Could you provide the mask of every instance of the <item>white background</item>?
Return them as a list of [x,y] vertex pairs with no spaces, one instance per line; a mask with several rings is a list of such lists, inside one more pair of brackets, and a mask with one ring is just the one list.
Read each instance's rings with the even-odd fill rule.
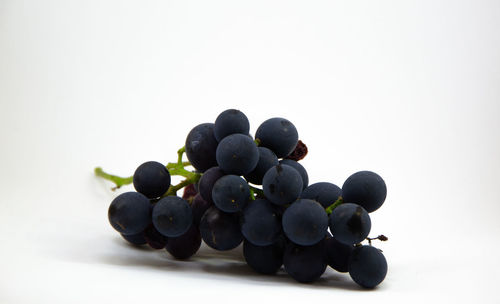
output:
[[[2,0],[0,10],[0,303],[134,303],[188,301],[265,303],[273,301],[302,303],[360,301],[383,302],[498,302],[500,211],[500,2],[496,1],[131,1],[38,1]],[[126,177],[144,160],[173,161],[191,127],[203,122],[211,122],[226,108],[239,108],[250,118],[252,134],[266,118],[281,116],[293,121],[310,152],[303,162],[312,182],[328,181],[341,185],[350,174],[363,169],[378,172],[389,186],[386,204],[372,215],[372,235],[386,234],[390,241],[377,244],[388,258],[389,270],[386,280],[374,291],[361,291],[347,276],[329,269],[318,283],[298,284],[282,272],[276,278],[256,275],[244,265],[240,249],[220,254],[205,247],[189,262],[176,262],[164,251],[138,250],[126,245],[107,222],[107,208],[117,193],[109,190],[112,185],[93,176],[93,167],[100,165],[106,170]]]

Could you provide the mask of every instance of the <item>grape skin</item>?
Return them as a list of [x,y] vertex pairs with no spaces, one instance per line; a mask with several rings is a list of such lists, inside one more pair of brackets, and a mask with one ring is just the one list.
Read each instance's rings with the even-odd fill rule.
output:
[[371,223],[370,216],[364,208],[356,204],[350,203],[343,203],[335,208],[330,215],[329,224],[330,229],[333,235],[339,242],[350,245],[359,243],[367,237],[371,228]]
[[171,255],[177,259],[187,259],[193,255],[197,252],[201,245],[201,238],[199,230],[197,226],[192,225],[187,232],[180,236],[179,237],[169,238],[168,242],[166,245],[166,249]]
[[299,199],[284,211],[282,220],[283,230],[286,236],[293,242],[299,245],[306,246],[310,246],[315,244],[324,239],[328,228],[328,215],[320,204],[312,200],[306,199]]
[[147,243],[147,242],[142,232],[141,232],[137,234],[128,235],[120,234],[123,238],[131,244],[137,246],[143,245]]
[[355,203],[361,205],[366,211],[370,213],[380,208],[386,199],[387,189],[385,182],[378,174],[370,171],[361,171],[353,174],[345,181],[342,187],[342,196],[345,203]]
[[272,150],[276,154],[278,158],[283,158],[292,153],[296,146],[298,141],[298,133],[294,125],[288,119],[276,117],[277,118],[272,118],[265,121],[258,127],[255,137],[260,142],[260,146],[266,147]]
[[259,154],[257,146],[251,138],[242,134],[232,134],[221,140],[216,150],[216,158],[218,166],[227,174],[242,175],[250,173],[257,165],[259,158]]
[[299,197],[302,191],[302,179],[297,171],[293,167],[286,165],[278,165],[269,169],[264,176],[263,181],[263,189],[265,197],[274,204],[283,205],[291,203]]
[[217,141],[214,135],[214,123],[204,123],[199,125],[198,125],[191,130],[188,135],[185,142],[185,147],[186,155],[191,165],[199,171],[203,172],[212,167],[217,166],[216,155]]
[[198,193],[194,198],[191,204],[191,206],[193,217],[193,224],[197,226],[199,226],[202,217],[206,210],[212,206],[213,206],[213,204],[208,202],[201,197],[200,193]]
[[216,119],[214,129],[214,134],[217,141],[219,142],[225,137],[229,135],[237,133],[245,135],[249,133],[249,121],[245,114],[239,110],[233,109],[229,109],[222,112]]
[[279,161],[279,163],[284,165],[288,165],[292,167],[298,171],[302,179],[303,183],[303,189],[305,189],[308,185],[309,181],[307,172],[305,168],[298,162],[294,160],[288,159],[283,159]]
[[257,185],[261,185],[263,177],[268,170],[279,163],[277,156],[270,149],[263,147],[258,147],[259,155],[259,159],[257,164],[253,171],[249,173],[244,176],[247,181],[253,184]]
[[171,177],[169,172],[164,165],[158,162],[153,161],[149,161],[142,164],[137,168],[133,176],[133,184],[136,191],[142,193],[147,197],[151,199],[159,197],[165,193],[168,189],[171,181]]
[[164,249],[168,241],[168,238],[160,233],[154,226],[155,225],[151,224],[144,230],[143,234],[144,238],[149,246],[154,249]]
[[363,246],[355,247],[349,259],[349,273],[351,277],[356,283],[365,288],[373,288],[380,284],[384,280],[387,273],[387,262],[384,256],[380,250],[372,246]]
[[108,210],[108,218],[110,223],[114,229],[122,234],[131,235],[141,233],[149,224],[151,219],[150,214],[150,203],[147,197],[142,194],[135,192],[127,192],[119,195],[112,201]]
[[285,269],[285,271],[297,281],[303,283],[309,283],[315,281],[320,278],[325,271],[327,266],[324,239],[312,246],[301,246],[290,242],[285,247],[283,262]]
[[283,263],[284,245],[285,243],[283,238],[279,238],[276,242],[270,245],[264,246],[258,246],[253,244],[245,239],[243,246],[243,251],[244,257],[248,265],[255,271],[262,274],[275,274],[279,270]]
[[158,201],[153,208],[152,217],[152,221],[156,229],[162,234],[168,237],[177,237],[183,234],[188,230],[192,223],[193,217],[191,208],[187,202],[181,198],[176,196],[167,196]]
[[229,250],[237,247],[243,240],[243,236],[241,233],[239,223],[239,215],[236,213],[226,213],[213,206],[212,205],[204,214],[200,222],[200,231],[203,241],[210,247],[220,251]]
[[334,237],[328,237],[325,241],[326,250],[327,256],[327,264],[334,269],[340,272],[347,272],[348,270],[349,257],[354,249],[354,245],[347,245],[337,241]]
[[234,212],[241,211],[245,207],[250,196],[250,192],[249,187],[245,180],[239,176],[233,175],[227,175],[218,179],[214,185],[212,192],[212,197],[215,205],[221,210],[225,212]]
[[281,221],[273,205],[268,201],[264,199],[258,199],[251,202],[243,211],[241,219],[241,230],[243,235],[248,241],[257,246],[267,246],[276,242],[281,233]]
[[327,182],[321,182],[312,184],[303,190],[302,195],[301,193],[301,198],[305,198],[314,200],[320,203],[324,208],[328,207],[336,201],[342,193],[341,189],[337,186],[331,183]]
[[216,166],[211,168],[204,172],[199,181],[199,187],[198,185],[200,195],[201,195],[204,200],[212,204],[213,204],[212,194],[212,190],[215,183],[219,178],[225,175],[225,173],[220,168]]

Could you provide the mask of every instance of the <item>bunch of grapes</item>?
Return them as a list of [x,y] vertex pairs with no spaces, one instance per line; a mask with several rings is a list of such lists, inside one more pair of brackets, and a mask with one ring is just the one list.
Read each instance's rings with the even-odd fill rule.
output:
[[[319,279],[328,266],[340,272],[348,272],[353,280],[362,287],[373,288],[383,281],[387,272],[387,262],[382,252],[371,244],[372,239],[387,240],[383,235],[373,238],[368,237],[371,227],[370,213],[381,207],[385,200],[387,190],[384,180],[374,172],[363,171],[352,174],[341,188],[329,182],[321,182],[309,185],[307,170],[298,162],[307,154],[307,147],[299,139],[295,126],[285,118],[272,118],[265,121],[258,127],[254,139],[249,133],[249,121],[242,111],[230,109],[221,113],[214,122],[196,125],[187,136],[184,147],[179,150],[177,162],[165,165],[151,160],[139,166],[132,177],[124,178],[108,174],[96,167],[96,174],[116,183],[117,187],[130,183],[134,185],[136,192],[126,192],[116,197],[110,205],[108,215],[112,227],[120,233],[124,239],[135,245],[147,244],[154,249],[165,249],[175,258],[186,259],[195,254],[203,241],[211,248],[222,251],[234,249],[243,242],[243,254],[248,265],[258,273],[275,274],[283,265],[285,271],[298,282],[308,283]],[[186,178],[177,185],[171,185],[171,175],[179,175]],[[177,196],[177,192],[184,188],[183,197]],[[184,152],[189,161],[183,161]],[[191,165],[195,171],[186,170]],[[368,245],[360,244],[367,239]]]

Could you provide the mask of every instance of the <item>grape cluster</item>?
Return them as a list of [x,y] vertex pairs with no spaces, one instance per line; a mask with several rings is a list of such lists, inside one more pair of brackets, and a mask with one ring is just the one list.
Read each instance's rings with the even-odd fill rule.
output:
[[[364,288],[373,288],[383,281],[387,272],[387,262],[382,252],[371,244],[372,238],[367,238],[371,228],[370,213],[381,207],[385,200],[387,190],[384,180],[374,172],[363,171],[352,174],[344,183],[341,188],[329,182],[309,183],[307,171],[298,161],[307,154],[307,148],[299,139],[297,129],[288,119],[272,118],[265,121],[258,127],[254,138],[249,134],[250,124],[245,114],[238,110],[229,109],[221,113],[213,123],[198,124],[189,132],[177,163],[166,165],[152,161],[139,165],[131,180],[137,192],[126,192],[116,197],[109,206],[108,216],[111,226],[133,245],[147,245],[156,249],[165,249],[175,258],[186,259],[196,253],[203,241],[211,248],[222,251],[233,249],[243,243],[243,254],[248,265],[258,273],[275,274],[283,265],[285,271],[298,282],[308,283],[319,279],[328,266],[340,272],[348,272],[355,282]],[[180,186],[171,186],[171,175],[187,172],[183,166],[191,166],[195,169]],[[178,197],[175,192],[185,186],[183,197]],[[182,162],[182,154],[185,150],[188,162]],[[387,240],[383,235],[375,239]],[[367,239],[368,245],[360,244]]]

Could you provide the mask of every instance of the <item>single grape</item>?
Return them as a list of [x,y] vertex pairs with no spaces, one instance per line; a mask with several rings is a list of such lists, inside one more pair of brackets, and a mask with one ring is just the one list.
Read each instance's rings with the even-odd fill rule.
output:
[[314,200],[320,203],[324,208],[328,207],[336,201],[342,193],[341,189],[337,186],[331,183],[327,182],[318,182],[320,183],[315,183],[311,185],[304,189],[301,195],[301,198],[305,198]]
[[248,136],[241,134],[233,134],[227,136],[223,139],[221,141],[217,147],[216,156],[217,163],[222,170],[227,174],[242,175],[250,173],[257,165],[259,158],[259,154],[258,149],[254,141]]
[[215,137],[219,142],[225,137],[229,135],[237,133],[246,135],[249,131],[249,123],[248,119],[245,114],[238,110],[234,109],[230,109],[222,112],[217,118],[215,122],[214,133]]
[[257,185],[261,185],[263,177],[267,171],[267,170],[276,165],[278,165],[278,159],[276,155],[270,149],[263,147],[258,147],[259,155],[259,159],[257,164],[253,171],[245,175],[245,179],[249,182]]
[[363,245],[355,248],[351,254],[349,261],[349,273],[351,277],[356,283],[365,288],[373,288],[380,284],[385,278],[388,268],[386,259],[380,250],[374,247]]
[[306,246],[310,246],[315,244],[324,239],[328,228],[328,216],[323,207],[318,202],[307,199],[299,199],[288,207],[284,212],[282,220],[283,230],[286,236],[293,242],[299,245]]
[[255,271],[259,273],[266,274],[275,274],[280,268],[283,263],[283,258],[285,243],[283,238],[278,238],[276,242],[270,245],[264,246],[257,246],[253,244],[247,240],[244,240],[243,251],[244,257],[248,265]]
[[208,202],[212,204],[213,204],[212,194],[212,190],[215,183],[219,178],[225,175],[225,173],[218,167],[213,167],[204,172],[199,181],[199,192],[203,199]]
[[258,128],[255,136],[258,141],[260,146],[269,148],[276,154],[278,158],[283,158],[289,155],[295,148],[298,142],[298,133],[294,125],[286,119],[282,118],[272,118],[263,122]]
[[177,259],[187,259],[196,253],[200,247],[201,243],[201,238],[200,233],[197,226],[193,225],[184,234],[178,237],[170,238],[166,246],[166,250],[173,256]]
[[144,230],[143,234],[144,238],[150,247],[154,249],[164,249],[168,241],[168,238],[160,233],[154,226],[155,225],[151,224]]
[[325,271],[327,266],[326,259],[326,252],[324,239],[314,245],[310,246],[301,246],[290,242],[285,247],[283,262],[285,271],[297,281],[303,283],[307,283],[315,281],[320,278]]
[[307,172],[303,166],[298,162],[294,160],[288,159],[282,159],[282,160],[278,162],[283,165],[288,165],[292,167],[298,171],[302,179],[303,183],[303,189],[305,189],[308,185],[309,181]]
[[148,226],[151,220],[150,211],[150,203],[147,197],[142,194],[135,192],[128,192],[118,195],[112,202],[108,210],[108,219],[113,228],[122,234],[127,235],[132,235],[140,233]]
[[335,208],[330,215],[329,224],[330,229],[334,237],[340,242],[349,245],[356,244],[364,240],[369,234],[371,227],[371,223],[370,216],[364,208],[356,204],[350,203],[343,203]]
[[234,212],[241,211],[246,205],[250,197],[250,192],[249,187],[245,180],[239,176],[233,175],[227,175],[218,179],[215,184],[212,191],[212,196],[215,206],[221,210],[228,213]]
[[186,139],[185,144],[186,155],[191,165],[199,171],[203,172],[212,167],[217,165],[216,157],[217,141],[214,135],[214,123],[203,123],[193,128],[189,133]]
[[276,242],[281,232],[281,222],[275,207],[268,200],[262,199],[258,199],[254,201],[251,201],[242,213],[241,222],[241,230],[244,237],[253,244],[259,246],[267,246]]
[[192,223],[193,218],[191,208],[187,202],[181,198],[176,196],[168,196],[163,198],[155,204],[152,213],[152,221],[156,229],[162,234],[168,237],[177,237],[183,234],[188,230]]
[[383,179],[376,173],[369,171],[361,171],[351,175],[344,183],[342,187],[342,196],[345,203],[355,203],[363,207],[367,212],[371,213],[381,207],[385,200],[387,193],[386,185]]
[[191,204],[192,213],[193,215],[193,223],[198,227],[200,223],[202,217],[206,210],[212,206],[213,206],[213,204],[208,202],[201,197],[200,193],[198,193],[194,198]]
[[139,232],[141,233],[130,235],[126,235],[120,234],[123,238],[131,244],[137,246],[143,245],[147,243],[142,232]]
[[199,229],[203,240],[208,246],[220,251],[229,250],[237,247],[242,242],[243,238],[240,230],[239,221],[239,215],[236,213],[226,213],[213,206],[205,212],[201,220]]
[[326,250],[327,256],[327,264],[334,269],[340,272],[348,272],[348,264],[350,255],[354,249],[354,245],[349,245],[339,242],[333,237],[328,237],[325,241]]
[[303,189],[302,180],[297,170],[287,165],[278,165],[269,169],[264,176],[262,185],[265,197],[274,204],[281,205],[292,203],[294,201],[299,197]]
[[171,181],[171,177],[169,172],[164,165],[158,162],[153,161],[149,161],[140,165],[136,170],[133,176],[133,184],[135,189],[139,192],[143,194],[147,197],[151,199],[159,197],[165,193],[168,189]]

